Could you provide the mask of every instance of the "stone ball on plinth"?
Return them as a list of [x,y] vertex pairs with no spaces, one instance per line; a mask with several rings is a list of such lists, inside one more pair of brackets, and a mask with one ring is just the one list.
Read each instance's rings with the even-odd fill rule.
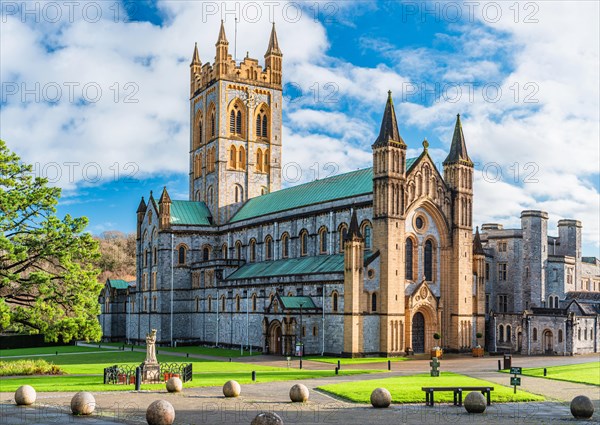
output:
[[376,388],[371,394],[370,399],[372,406],[376,408],[386,408],[390,406],[392,399],[390,392],[384,388]]
[[291,387],[289,394],[290,398],[292,402],[305,402],[308,400],[309,396],[309,391],[307,387],[305,385],[301,384],[296,384]]
[[71,410],[74,415],[91,415],[94,411],[96,406],[96,402],[94,397],[91,393],[83,391],[84,392],[79,392],[74,395],[71,401]]
[[271,412],[264,412],[259,414],[255,417],[251,423],[251,425],[284,425],[283,421],[281,417],[275,413]]
[[237,397],[240,395],[241,391],[241,387],[239,383],[238,382],[234,380],[230,380],[225,383],[223,387],[223,393],[225,397]]
[[468,413],[483,413],[486,409],[486,401],[485,397],[482,393],[478,392],[470,392],[464,399],[464,404],[463,402],[465,408]]
[[183,384],[180,378],[176,377],[172,377],[166,381],[166,387],[167,391],[171,393],[176,392],[181,392],[183,388]]
[[146,412],[146,420],[149,425],[170,425],[174,423],[175,417],[175,411],[172,405],[168,401],[164,400],[156,400],[149,405]]
[[571,402],[570,406],[570,410],[573,416],[578,419],[587,419],[591,418],[594,412],[594,407],[591,399],[584,395],[579,395],[574,398]]
[[28,385],[23,385],[18,388],[15,393],[14,397],[17,405],[30,405],[34,403],[36,399],[36,391],[32,386]]

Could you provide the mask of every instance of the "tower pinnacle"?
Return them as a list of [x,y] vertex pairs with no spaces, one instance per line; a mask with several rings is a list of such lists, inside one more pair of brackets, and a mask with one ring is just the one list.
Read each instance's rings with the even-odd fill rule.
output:
[[403,146],[407,146],[406,145],[399,133],[392,97],[391,90],[388,92],[388,96],[382,121],[379,135],[374,144],[374,146],[383,146],[392,143]]
[[468,165],[472,165],[473,164],[471,160],[468,155],[464,136],[460,119],[460,114],[457,114],[457,117],[453,136],[450,151],[448,155],[443,164],[445,165],[448,164],[462,162]]
[[279,48],[277,36],[275,28],[275,24],[273,21],[273,24],[267,51],[265,54],[265,56],[276,54],[274,55],[282,55],[280,48]]

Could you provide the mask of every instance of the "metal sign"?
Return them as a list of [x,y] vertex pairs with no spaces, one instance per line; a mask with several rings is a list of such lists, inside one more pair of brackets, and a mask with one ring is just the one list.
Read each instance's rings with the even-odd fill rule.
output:
[[514,386],[520,386],[521,384],[521,378],[519,377],[511,377],[511,385]]
[[522,374],[522,368],[520,367],[511,367],[510,370],[510,374]]

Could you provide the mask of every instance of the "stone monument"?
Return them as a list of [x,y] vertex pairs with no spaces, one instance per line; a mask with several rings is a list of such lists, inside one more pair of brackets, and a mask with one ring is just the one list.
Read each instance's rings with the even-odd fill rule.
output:
[[151,333],[146,335],[146,358],[142,365],[143,374],[142,379],[144,383],[147,383],[160,381],[160,367],[156,357],[156,329],[152,329]]

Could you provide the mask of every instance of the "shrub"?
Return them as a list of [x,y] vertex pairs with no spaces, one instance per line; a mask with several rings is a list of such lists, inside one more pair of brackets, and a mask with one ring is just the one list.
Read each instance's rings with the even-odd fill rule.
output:
[[0,361],[0,376],[34,375],[57,375],[62,374],[60,367],[44,360],[18,360],[14,361]]

